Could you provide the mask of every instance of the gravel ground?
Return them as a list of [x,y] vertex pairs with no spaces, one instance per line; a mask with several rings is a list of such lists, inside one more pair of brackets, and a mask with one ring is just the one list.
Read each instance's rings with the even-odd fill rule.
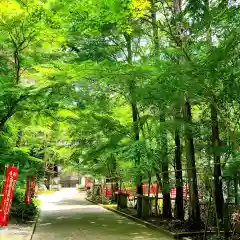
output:
[[114,213],[106,210],[85,200],[85,193],[79,193],[74,189],[66,189],[56,193],[42,198],[42,203],[41,215],[36,228],[33,238],[33,240],[56,240],[54,239],[63,240],[76,240],[74,239],[83,240],[130,240],[134,239],[157,240],[168,240],[172,239],[167,236],[132,221]]
[[31,236],[33,229],[33,224],[15,224],[10,222],[8,227],[1,227],[0,230],[0,240],[29,240]]

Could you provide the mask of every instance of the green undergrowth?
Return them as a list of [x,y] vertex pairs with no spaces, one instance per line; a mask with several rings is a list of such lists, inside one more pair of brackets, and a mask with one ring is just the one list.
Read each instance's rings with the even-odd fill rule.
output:
[[12,204],[11,211],[11,218],[13,218],[19,221],[24,221],[22,222],[28,221],[32,221],[37,215],[39,211],[40,207],[40,200],[35,198],[32,198],[31,204],[25,204],[25,189],[18,188],[15,192],[14,197]]
[[40,191],[39,190],[38,195],[47,195],[52,194],[56,192],[56,190],[48,190],[44,191]]

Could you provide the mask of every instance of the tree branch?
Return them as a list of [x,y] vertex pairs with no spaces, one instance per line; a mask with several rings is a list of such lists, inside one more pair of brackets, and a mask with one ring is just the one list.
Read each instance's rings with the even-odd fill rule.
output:
[[16,107],[17,107],[19,102],[26,98],[29,95],[27,94],[23,95],[22,95],[17,99],[16,99],[8,110],[7,114],[1,119],[0,124],[0,130],[2,130],[4,126],[4,125],[11,116],[15,113]]

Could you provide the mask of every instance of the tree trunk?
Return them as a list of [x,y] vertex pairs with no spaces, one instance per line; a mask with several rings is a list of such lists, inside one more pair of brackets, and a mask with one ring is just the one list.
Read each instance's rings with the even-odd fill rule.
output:
[[182,171],[181,152],[181,143],[180,139],[179,130],[176,130],[175,133],[175,166],[176,170],[175,174],[176,180],[176,190],[175,209],[175,214],[176,212],[175,218],[182,220],[184,219],[183,197],[183,186]]
[[[170,188],[169,178],[168,165],[169,167],[168,158],[168,144],[167,133],[165,129],[161,132],[161,142],[160,140],[161,145],[162,159],[161,158],[162,163],[163,189],[162,188],[163,196],[163,218],[171,218],[172,216],[171,207]],[[161,116],[160,122],[165,122],[165,116]]]
[[171,206],[170,189],[169,179],[168,168],[168,160],[163,160],[162,169],[164,173],[163,174],[163,218],[172,218]]
[[158,182],[157,185],[157,186],[155,198],[155,215],[158,216],[159,214],[158,199],[158,195],[160,186]]
[[[161,135],[161,139],[160,143],[161,145],[162,157],[161,162],[162,160],[163,184],[163,189],[161,189],[163,193],[163,217],[166,218],[170,218],[172,217],[171,208],[170,187],[169,183],[168,162],[168,158],[167,153],[168,155],[168,150],[167,145],[168,147],[167,136],[167,131],[163,130]],[[152,24],[153,36],[154,52],[154,56],[159,57],[159,39],[157,21],[156,17],[155,0],[151,0],[151,4]],[[160,121],[165,123],[165,117],[163,113],[160,120]]]
[[23,133],[22,129],[20,128],[19,127],[17,134],[17,136],[16,147],[20,147],[22,145]]
[[112,201],[115,201],[116,197],[115,195],[116,189],[116,181],[117,183],[116,172],[117,164],[116,159],[113,154],[112,156],[111,154],[111,171],[110,175],[111,179],[111,187],[112,197]]
[[192,221],[194,229],[200,229],[200,225],[201,221],[200,214],[199,200],[198,193],[197,176],[196,171],[195,157],[195,153],[193,137],[192,131],[190,126],[192,122],[191,107],[190,102],[186,101],[183,108],[184,119],[186,124],[185,127],[185,135],[186,155],[188,171],[188,177],[190,193],[190,220]]
[[[181,146],[180,133],[178,127],[175,131],[175,165],[176,173],[175,171],[176,185],[176,191],[175,208],[176,218],[182,220],[184,219],[183,197],[183,185],[182,172],[181,151]],[[182,10],[182,0],[173,0],[173,10],[175,15],[179,14]],[[175,121],[179,121],[180,117],[180,108],[178,104],[176,107]],[[181,24],[176,23],[177,37],[181,31],[182,34],[182,29]],[[182,59],[180,57],[178,61],[180,65]]]
[[221,172],[220,157],[219,150],[220,144],[219,131],[218,124],[218,120],[216,108],[211,104],[210,108],[211,110],[212,131],[212,145],[214,160],[214,192],[217,215],[218,220],[219,218],[219,222],[223,222],[223,217],[224,201],[222,187],[222,179]]
[[151,190],[150,192],[151,188],[151,172],[148,172],[148,197],[150,196]]
[[153,38],[154,50],[154,54],[157,58],[159,55],[159,46],[160,48],[159,41],[158,28],[156,14],[155,4],[155,0],[151,0],[151,8],[152,22]]
[[234,181],[234,191],[235,203],[236,207],[239,203],[238,198],[238,174],[235,174]]
[[[134,126],[135,136],[135,140],[138,141],[139,139],[139,132],[138,119],[138,115],[137,106],[135,102],[136,101],[132,102],[132,114]],[[138,173],[136,184],[137,190],[137,195],[143,195],[142,186],[142,178],[141,173]],[[142,215],[142,199],[143,198],[139,197],[137,199],[137,213],[138,217],[141,217]],[[137,153],[137,157],[135,163],[136,166],[139,166],[140,162],[140,153]]]
[[[136,80],[132,79],[129,84],[129,90],[131,98],[132,117],[133,121],[135,137],[135,140],[138,141],[139,139],[139,135],[138,116],[138,112],[137,105],[135,97],[135,81]],[[127,53],[128,51],[127,57],[127,61],[129,65],[132,65],[132,41],[131,36],[127,33],[124,34],[124,35],[127,45]],[[142,178],[141,173],[138,173],[138,175],[136,181],[136,190],[138,195],[142,195],[143,194],[142,187]],[[138,214],[137,212],[138,217],[141,217],[142,215],[142,199],[143,198],[139,197],[137,199],[137,204]],[[138,153],[137,156],[135,163],[135,164],[137,167],[140,163],[140,153]]]
[[[212,146],[214,162],[214,195],[215,201],[216,215],[219,223],[222,224],[224,219],[224,202],[222,186],[222,178],[221,174],[220,155],[219,151],[220,143],[219,132],[218,121],[217,110],[213,104],[211,104],[210,107],[211,113],[212,135]],[[211,18],[210,7],[210,2],[211,1],[207,0],[205,2],[205,9],[204,7],[205,14],[207,18]],[[208,44],[209,42],[210,47],[212,47],[212,31],[211,26],[209,23],[207,34]],[[226,7],[228,6],[224,5],[222,5]]]

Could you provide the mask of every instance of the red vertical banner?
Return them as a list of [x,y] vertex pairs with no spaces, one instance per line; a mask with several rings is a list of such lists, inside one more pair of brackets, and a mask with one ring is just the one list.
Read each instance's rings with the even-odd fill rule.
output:
[[18,168],[11,166],[10,166],[6,169],[5,180],[3,187],[3,194],[1,202],[0,217],[0,226],[6,226],[8,225],[9,215],[10,211],[15,188],[17,179],[18,177]]
[[34,195],[36,192],[36,180],[34,176],[32,176],[30,177],[31,185],[31,190]]
[[25,204],[31,204],[31,177],[28,176],[27,179],[26,187],[25,196]]
[[32,195],[36,193],[36,183],[35,178],[34,176],[30,176],[28,177],[27,178],[26,190],[25,195],[25,203],[27,204],[31,204],[31,201]]

